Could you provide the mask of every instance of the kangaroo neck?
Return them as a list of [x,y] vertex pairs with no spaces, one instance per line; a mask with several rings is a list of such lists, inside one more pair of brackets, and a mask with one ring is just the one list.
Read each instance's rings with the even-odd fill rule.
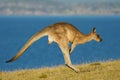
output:
[[80,33],[79,38],[78,44],[83,44],[92,40],[92,38],[91,34],[81,34]]

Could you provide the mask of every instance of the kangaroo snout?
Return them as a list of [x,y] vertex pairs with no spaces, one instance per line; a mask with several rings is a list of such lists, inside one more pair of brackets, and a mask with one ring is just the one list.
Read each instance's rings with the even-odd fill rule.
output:
[[101,38],[99,42],[102,42],[102,38]]

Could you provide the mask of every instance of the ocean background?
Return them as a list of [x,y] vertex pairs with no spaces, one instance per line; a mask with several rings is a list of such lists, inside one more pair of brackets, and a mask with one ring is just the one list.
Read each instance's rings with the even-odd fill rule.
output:
[[100,43],[96,42],[97,41],[92,41],[88,43],[80,45],[77,46],[74,51],[71,55],[71,59],[73,64],[81,64],[93,62],[98,62],[111,60],[115,60],[120,59],[120,16],[0,16],[0,71],[10,71],[24,69],[31,69],[36,68],[49,67],[61,65],[64,65],[64,61],[63,56],[57,44],[55,43],[50,44],[52,45],[48,45],[48,41],[47,37],[42,38],[33,44],[20,58],[15,61],[11,63],[6,63],[4,62],[10,59],[14,56],[15,56],[18,51],[19,51],[29,38],[37,32],[44,28],[57,22],[67,22],[72,24],[77,27],[80,31],[86,34],[90,33],[92,31],[93,27],[96,27],[97,31],[97,32],[103,39],[104,40]]

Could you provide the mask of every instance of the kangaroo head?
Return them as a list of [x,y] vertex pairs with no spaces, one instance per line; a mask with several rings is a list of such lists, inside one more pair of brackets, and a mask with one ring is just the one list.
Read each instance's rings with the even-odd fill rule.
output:
[[95,40],[99,42],[103,41],[102,40],[102,39],[98,33],[97,35],[96,28],[93,28],[93,30],[91,34],[93,40]]

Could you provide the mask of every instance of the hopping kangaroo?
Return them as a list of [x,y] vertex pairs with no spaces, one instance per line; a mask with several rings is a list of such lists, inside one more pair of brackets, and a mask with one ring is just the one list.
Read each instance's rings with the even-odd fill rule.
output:
[[[96,29],[94,27],[92,32],[88,34],[84,34],[77,29],[76,27],[71,24],[62,22],[61,22],[54,24],[45,28],[34,35],[30,38],[19,52],[11,59],[5,62],[8,62],[6,63],[11,62],[15,60],[21,56],[31,45],[32,44],[39,39],[45,36],[48,36],[48,44],[51,44],[53,42],[57,43],[61,50],[63,54],[66,66],[70,68],[76,72],[79,72],[79,69],[75,68],[72,64],[71,62],[70,55],[73,51],[75,47],[79,44],[83,44],[92,40],[97,40],[95,41],[101,42],[102,40],[102,38],[96,33]],[[71,47],[69,47],[69,43],[72,43]]]

